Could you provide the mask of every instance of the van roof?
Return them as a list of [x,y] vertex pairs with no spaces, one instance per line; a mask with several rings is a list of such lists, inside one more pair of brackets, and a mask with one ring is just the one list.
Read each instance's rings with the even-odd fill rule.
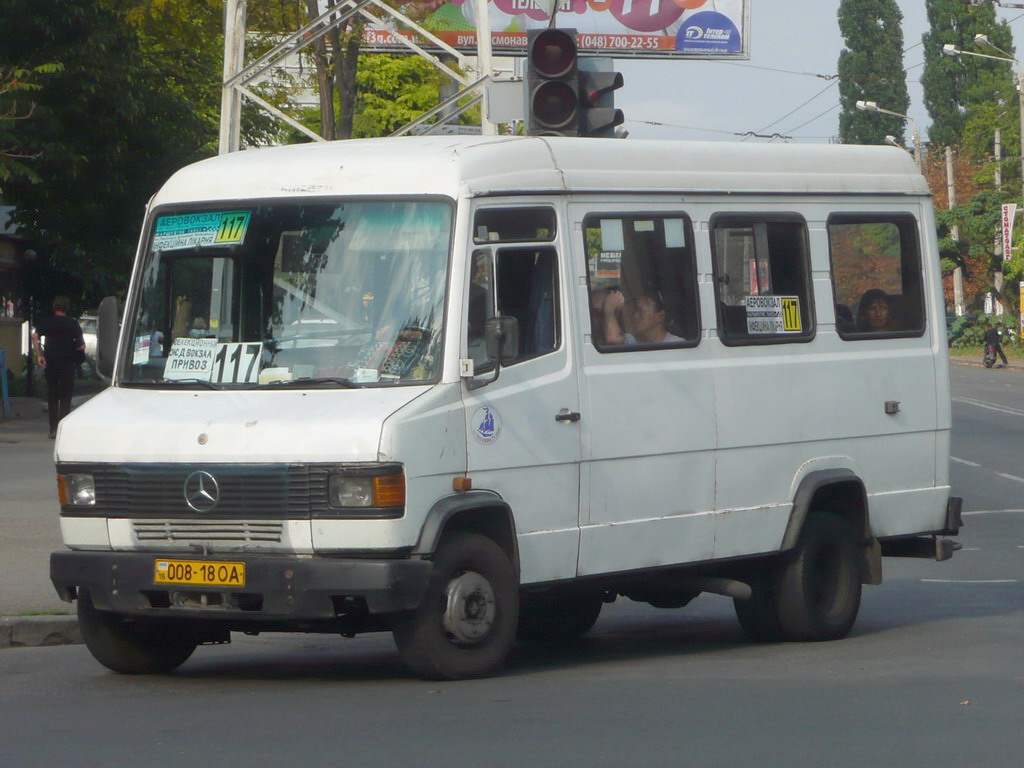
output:
[[928,195],[927,183],[906,151],[888,146],[726,143],[548,137],[492,137],[428,136],[334,141],[240,151],[198,162],[175,173],[155,197],[154,204],[238,199],[352,195],[413,195],[478,196],[540,192],[739,192]]

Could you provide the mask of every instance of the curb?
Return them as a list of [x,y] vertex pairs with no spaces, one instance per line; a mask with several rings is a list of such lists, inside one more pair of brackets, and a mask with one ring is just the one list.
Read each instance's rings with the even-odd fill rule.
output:
[[83,644],[83,641],[76,616],[26,616],[22,617],[0,617],[0,649],[5,648],[32,647]]

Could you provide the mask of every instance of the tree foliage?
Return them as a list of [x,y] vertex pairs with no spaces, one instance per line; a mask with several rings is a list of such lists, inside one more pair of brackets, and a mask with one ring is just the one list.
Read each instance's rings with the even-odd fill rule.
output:
[[[47,63],[60,63],[62,69],[47,76],[44,86],[30,94],[35,107],[31,120],[22,121],[11,128],[19,151],[33,157],[28,163],[39,182],[23,176],[5,181],[2,191],[3,203],[16,206],[15,219],[41,256],[34,276],[44,283],[34,293],[64,292],[92,303],[105,292],[118,290],[126,282],[146,200],[175,168],[200,156],[209,136],[190,102],[169,86],[169,74],[156,68],[141,46],[139,37],[127,23],[121,3],[86,0],[68,4],[38,3],[31,0],[2,0],[0,35],[0,68],[31,69]],[[29,101],[15,101],[16,109],[26,109]]]
[[31,93],[41,88],[37,80],[48,74],[60,72],[63,68],[60,63],[38,64],[30,69],[14,66],[0,70],[0,183],[19,176],[35,184],[42,180],[27,162],[37,156],[29,153],[23,148],[14,129],[20,121],[30,120],[35,109],[35,102],[30,99]]
[[[1006,22],[997,20],[992,4],[973,5],[957,0],[925,0],[929,29],[923,36],[925,64],[921,78],[925,106],[932,121],[928,134],[934,147],[959,146],[965,136],[981,137],[980,125],[984,125],[988,132],[987,146],[991,146],[991,129],[995,127],[986,121],[986,106],[995,104],[1010,105],[1016,102],[1012,64],[1008,62],[970,56],[949,57],[942,54],[943,46],[950,43],[961,50],[1000,56],[996,50],[984,50],[975,43],[975,34],[985,34],[996,47],[1013,54],[1012,34]],[[1004,139],[1019,144],[1019,130],[1011,125],[1017,116],[1015,109],[1004,125]]]
[[904,119],[892,115],[857,111],[855,104],[858,100],[873,101],[888,111],[906,114],[910,104],[903,64],[902,14],[894,0],[842,0],[838,12],[839,29],[844,38],[846,47],[840,53],[838,61],[840,104],[839,136],[842,143],[884,144],[886,135],[904,137]]

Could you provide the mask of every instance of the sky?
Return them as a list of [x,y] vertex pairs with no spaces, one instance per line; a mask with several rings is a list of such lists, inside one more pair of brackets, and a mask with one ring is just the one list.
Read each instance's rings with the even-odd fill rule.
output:
[[[617,61],[616,68],[624,74],[625,86],[615,95],[615,105],[623,110],[630,137],[636,138],[720,141],[766,141],[739,135],[748,132],[789,136],[793,142],[827,143],[838,134],[839,99],[837,80],[825,80],[817,75],[835,75],[839,53],[845,47],[835,19],[840,0],[751,0],[750,59],[742,62],[683,60]],[[924,107],[920,81],[924,58],[921,37],[928,28],[924,0],[897,0],[903,14],[904,60],[911,103],[908,115],[916,121],[923,140],[927,141],[929,118]],[[1018,50],[1024,37],[1024,10],[998,9],[997,15],[1010,23]],[[909,126],[905,137],[910,140]]]

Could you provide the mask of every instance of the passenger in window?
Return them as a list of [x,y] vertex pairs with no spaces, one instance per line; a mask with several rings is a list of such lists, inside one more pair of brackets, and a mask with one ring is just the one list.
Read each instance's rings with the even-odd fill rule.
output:
[[871,288],[864,293],[858,305],[857,322],[857,331],[878,333],[899,330],[892,315],[890,298],[883,290],[876,288]]
[[[620,290],[610,290],[603,305],[605,341],[609,344],[668,344],[684,341],[681,338],[669,332],[667,327],[668,319],[664,305],[658,296],[651,294],[641,295],[627,304],[624,296]],[[618,319],[618,312],[624,309],[628,331],[623,329]]]

